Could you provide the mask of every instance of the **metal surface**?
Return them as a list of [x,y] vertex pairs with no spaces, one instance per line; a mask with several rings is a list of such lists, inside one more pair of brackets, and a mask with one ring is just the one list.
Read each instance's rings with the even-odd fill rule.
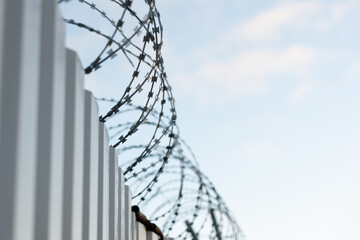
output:
[[118,226],[117,224],[118,238],[120,240],[125,240],[125,211],[125,191],[123,173],[121,169],[122,168],[118,168]]
[[131,191],[129,187],[130,186],[125,185],[125,239],[133,239],[134,232],[135,226],[134,224],[135,222],[133,214],[131,210]]
[[[40,48],[40,24],[41,12],[39,6],[42,2],[38,0],[2,0],[0,4],[0,49],[0,75],[0,176],[0,239],[21,239],[25,240],[34,238],[34,224],[33,220],[35,216],[34,208],[35,204],[36,164],[38,105],[37,99],[39,88]],[[19,227],[22,231],[17,231]]]
[[65,37],[65,27],[56,4],[52,1],[43,1],[41,5],[41,38],[40,61],[41,65],[40,70],[40,84],[38,100],[39,109],[38,114],[38,131],[37,135],[38,141],[37,151],[36,188],[35,225],[35,239],[41,240],[54,239],[60,239],[61,233],[61,204],[64,156],[65,110],[65,49],[64,45]]
[[187,227],[187,231],[190,233],[193,240],[198,240],[197,236],[196,234],[192,228],[191,224],[187,221],[185,221],[185,223]]
[[75,52],[67,49],[66,60],[66,92],[65,115],[65,127],[64,170],[63,197],[63,239],[82,239],[82,211],[83,167],[84,129],[84,102],[83,75],[82,68]]
[[98,211],[98,201],[99,161],[98,162],[99,150],[98,146],[99,144],[99,122],[97,121],[98,107],[94,97],[91,92],[85,90],[85,101],[84,134],[84,176],[83,199],[83,240],[93,240],[97,239]]
[[117,177],[118,171],[117,172],[118,165],[116,151],[113,147],[110,147],[109,150],[109,226],[109,239],[118,239],[116,228],[117,221],[118,217],[117,218],[118,210],[118,204],[117,206],[118,201],[117,197],[118,197],[117,187],[116,184],[118,180],[118,175]]
[[216,236],[218,240],[222,240],[221,233],[219,229],[219,226],[216,218],[214,213],[214,209],[210,209],[210,211],[209,209],[212,220],[214,229],[215,227]]

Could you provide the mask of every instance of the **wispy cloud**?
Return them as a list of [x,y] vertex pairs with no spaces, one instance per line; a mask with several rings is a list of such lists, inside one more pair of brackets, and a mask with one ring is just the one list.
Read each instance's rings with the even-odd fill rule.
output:
[[300,100],[304,97],[309,93],[310,93],[313,88],[313,85],[310,83],[306,83],[297,87],[293,93],[291,95],[291,100],[295,102],[299,101]]
[[286,74],[295,75],[300,74],[308,69],[315,60],[318,54],[316,50],[302,45],[295,45],[279,50],[265,49],[267,50],[257,50],[246,52],[226,61],[210,61],[204,64],[194,72],[182,77],[188,79],[187,84],[190,82],[197,85],[206,85],[210,84],[215,87],[224,89],[228,92],[234,94],[240,94],[249,95],[261,93],[267,89],[268,79],[275,77],[280,74]]
[[251,17],[235,25],[223,36],[223,40],[236,39],[242,42],[251,42],[255,41],[259,44],[271,41],[279,41],[285,38],[289,38],[289,34],[309,34],[315,31],[325,31],[343,20],[347,14],[354,14],[354,9],[358,9],[360,7],[360,3],[350,0],[343,0],[345,1],[333,2],[333,3],[322,1],[291,1],[275,5],[271,8],[257,13]]
[[[346,14],[353,12],[355,1],[348,1],[329,2],[321,1],[284,1],[264,11],[259,12],[236,24],[226,32],[220,35],[217,39],[200,49],[186,54],[176,54],[177,60],[182,57],[184,62],[183,66],[190,65],[191,69],[184,67],[178,77],[178,82],[188,90],[195,89],[202,89],[202,95],[214,96],[220,88],[231,95],[251,95],[265,93],[277,80],[286,76],[288,81],[297,81],[304,76],[311,77],[317,64],[324,62],[331,53],[331,49],[323,48],[318,45],[313,45],[311,41],[304,41],[304,37],[311,39],[311,35],[320,31],[329,31],[345,18]],[[288,89],[291,102],[296,101],[306,96],[312,88],[308,78],[305,82],[296,83],[301,86],[292,93],[293,89]],[[206,91],[212,91],[207,94]],[[291,38],[289,35],[294,34]]]
[[289,3],[277,6],[271,9],[259,13],[252,18],[243,23],[239,27],[239,32],[242,38],[249,40],[259,40],[271,38],[279,38],[282,30],[285,30],[294,25],[305,24],[307,20],[312,19],[317,16],[317,15],[323,6],[322,4],[313,2],[296,2],[294,3]]

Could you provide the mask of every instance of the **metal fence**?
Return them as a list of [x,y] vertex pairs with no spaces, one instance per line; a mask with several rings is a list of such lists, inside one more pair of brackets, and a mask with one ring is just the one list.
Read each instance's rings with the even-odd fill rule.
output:
[[131,210],[131,189],[125,185],[122,170],[118,167],[116,150],[109,146],[108,133],[103,123],[99,122],[98,106],[91,92],[84,90],[84,71],[75,52],[64,47],[64,23],[55,1],[43,0],[1,0],[0,5],[0,180],[0,240],[61,239],[160,239],[155,233],[147,231],[143,224],[135,220],[135,215]]
[[[92,2],[84,0],[73,1],[53,0],[0,0],[0,240],[91,239],[103,240],[107,239],[148,240],[163,238],[162,234],[180,239],[245,239],[241,229],[224,201],[209,178],[202,172],[196,159],[190,148],[180,136],[174,97],[165,70],[161,53],[163,27],[154,0],[137,1],[145,5],[139,9],[147,11],[142,19],[132,6],[133,0],[115,0]],[[130,81],[124,81],[117,100],[107,97],[95,99],[92,93],[84,90],[84,75],[96,72],[106,62],[112,61],[118,53],[130,63]],[[90,65],[82,67],[76,52],[65,48],[65,23],[72,27],[83,30],[105,39],[106,43],[96,55]],[[97,16],[109,24],[112,33],[105,33],[85,22],[77,20],[78,10],[90,10],[91,21]],[[76,16],[61,18],[58,4]],[[110,5],[117,9],[115,16],[111,16],[101,7]],[[138,206],[146,212],[150,219],[160,225],[163,233],[139,211]],[[99,117],[98,102],[102,112],[104,107],[109,110]],[[122,28],[125,21],[129,26]]]

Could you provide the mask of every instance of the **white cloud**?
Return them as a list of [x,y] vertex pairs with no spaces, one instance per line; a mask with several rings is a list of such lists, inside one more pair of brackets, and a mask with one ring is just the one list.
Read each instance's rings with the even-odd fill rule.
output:
[[313,18],[320,10],[322,6],[321,4],[313,2],[296,2],[294,3],[289,3],[277,6],[273,8],[266,11],[261,12],[241,25],[240,28],[240,32],[243,38],[250,40],[257,40],[269,38],[279,38],[280,31],[293,25],[297,25],[299,22],[303,22],[308,19]]
[[218,89],[221,88],[227,90],[228,93],[250,95],[260,93],[266,90],[268,84],[267,79],[282,74],[298,75],[307,70],[315,60],[318,54],[316,50],[300,45],[294,45],[282,50],[258,50],[246,52],[227,61],[211,61],[203,64],[197,71],[182,78],[188,79],[185,84],[200,84],[204,86],[211,84]]
[[[354,13],[354,9],[359,9],[359,3],[351,0],[329,2],[323,1],[287,1],[276,4],[267,10],[256,13],[252,16],[236,24],[226,32],[222,33],[219,37],[201,48],[189,53],[173,53],[177,61],[181,58],[183,62],[181,72],[176,73],[179,85],[189,91],[196,91],[200,98],[210,99],[220,93],[227,97],[241,95],[250,96],[262,94],[270,89],[280,81],[297,81],[300,86],[295,90],[289,88],[285,90],[290,97],[292,101],[298,101],[307,95],[314,87],[309,83],[304,83],[304,79],[312,79],[318,66],[324,66],[327,60],[333,57],[332,49],[319,45],[319,37],[337,34],[333,30],[342,26],[346,17]],[[317,40],[313,41],[312,35],[316,35]]]
[[313,88],[313,85],[309,83],[305,83],[297,87],[293,93],[292,92],[291,99],[293,101],[298,101],[305,97]]
[[292,1],[279,4],[267,10],[258,13],[245,21],[234,26],[227,34],[228,38],[235,39],[233,38],[249,41],[258,41],[281,40],[287,32],[300,32],[302,33],[314,31],[324,31],[328,29],[336,23],[342,21],[347,14],[359,7],[359,3],[349,0],[348,1],[344,1],[332,3],[321,1]]

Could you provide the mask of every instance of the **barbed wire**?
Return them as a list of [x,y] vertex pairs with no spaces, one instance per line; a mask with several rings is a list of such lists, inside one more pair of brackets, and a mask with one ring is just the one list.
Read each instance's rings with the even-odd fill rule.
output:
[[[126,0],[112,0],[93,2],[85,0],[59,0],[58,2],[63,9],[65,23],[77,31],[84,31],[102,40],[103,44],[91,44],[91,49],[87,50],[85,60],[91,59],[84,69],[86,75],[94,74],[101,68],[102,73],[101,78],[111,78],[112,82],[108,89],[115,92],[112,97],[106,97],[97,98],[100,108],[103,113],[99,118],[101,122],[105,122],[109,132],[110,144],[116,148],[124,174],[126,183],[131,186],[133,193],[133,202],[140,206],[145,214],[160,227],[166,236],[170,236],[180,239],[246,239],[232,214],[212,183],[200,170],[199,165],[191,149],[181,137],[178,125],[176,124],[177,116],[174,97],[165,70],[163,57],[161,52],[163,43],[163,29],[159,13],[153,0],[138,1]],[[117,66],[105,70],[106,62],[113,62],[120,58]],[[129,74],[120,74],[128,81],[118,80],[121,76],[116,74],[120,67]],[[87,11],[85,19],[81,19],[78,10]],[[124,59],[131,65],[124,70]],[[141,10],[145,17],[139,18]],[[71,16],[71,9],[77,10]],[[138,4],[135,12],[134,2]],[[70,10],[67,5],[72,5]]]

